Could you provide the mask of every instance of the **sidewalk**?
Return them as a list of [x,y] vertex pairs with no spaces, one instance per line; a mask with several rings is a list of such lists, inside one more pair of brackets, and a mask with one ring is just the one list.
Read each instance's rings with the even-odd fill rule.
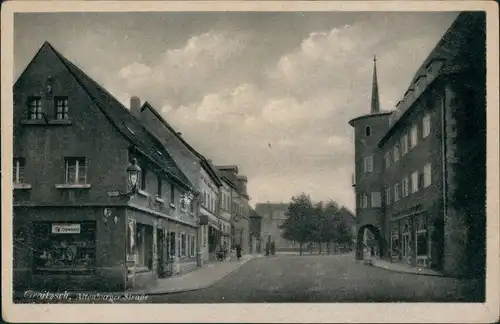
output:
[[362,261],[365,263],[365,264],[395,272],[414,274],[432,276],[445,276],[442,274],[434,270],[422,267],[415,266],[415,267],[402,263],[393,263],[385,260],[377,259],[366,259]]
[[182,292],[198,290],[207,288],[231,273],[238,269],[248,261],[262,257],[262,255],[244,255],[240,261],[235,260],[219,262],[218,260],[205,265],[201,268],[181,275],[158,280],[151,286],[141,289],[130,291],[128,292],[135,294],[144,294],[151,295],[177,293]]

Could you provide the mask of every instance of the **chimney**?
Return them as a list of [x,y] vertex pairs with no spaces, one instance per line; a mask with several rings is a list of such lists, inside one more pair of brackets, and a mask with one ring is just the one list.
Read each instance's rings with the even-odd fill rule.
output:
[[135,96],[132,96],[130,99],[130,110],[132,114],[139,118],[140,116],[141,101],[139,97]]

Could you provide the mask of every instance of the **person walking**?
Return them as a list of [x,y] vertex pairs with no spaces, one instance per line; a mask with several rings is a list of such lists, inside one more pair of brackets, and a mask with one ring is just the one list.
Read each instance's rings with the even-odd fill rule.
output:
[[236,247],[236,255],[238,260],[240,260],[242,255],[242,249],[240,245],[238,244]]

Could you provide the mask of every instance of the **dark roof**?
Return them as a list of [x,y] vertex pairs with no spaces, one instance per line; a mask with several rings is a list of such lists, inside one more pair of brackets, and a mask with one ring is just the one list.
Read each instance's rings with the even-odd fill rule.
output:
[[389,115],[393,113],[392,111],[381,111],[379,112],[366,114],[361,116],[356,117],[352,119],[348,122],[350,126],[353,126],[355,121],[371,117],[377,117]]
[[254,208],[250,207],[249,217],[252,218],[262,218],[262,216],[256,212]]
[[183,145],[200,159],[202,167],[208,172],[210,177],[215,181],[218,187],[223,186],[219,178],[215,172],[214,168],[203,155],[198,152],[190,145],[183,138],[154,108],[147,100],[140,109],[141,112],[146,109],[150,110],[153,114],[176,138],[180,140]]
[[[478,49],[474,46],[470,46],[470,40],[477,37],[485,37],[478,32],[478,28],[484,28],[485,22],[485,12],[461,12],[448,29],[428,56],[424,61],[416,72],[409,86],[407,91],[413,88],[415,83],[419,77],[425,73],[430,63],[437,61],[442,61],[443,65],[437,73],[437,77],[461,72],[471,68],[470,60],[464,59],[460,59],[460,57],[473,57]],[[379,147],[385,143],[409,113],[414,110],[416,106],[413,102],[388,130],[378,143]],[[484,48],[479,50],[484,52]]]
[[42,47],[46,46],[52,50],[67,68],[77,81],[87,93],[96,105],[125,138],[133,144],[137,150],[148,158],[158,166],[168,175],[185,187],[190,190],[195,190],[193,186],[185,175],[178,167],[165,148],[157,138],[147,130],[137,118],[112,95],[97,83],[70,61],[54,49],[50,43],[45,42]]

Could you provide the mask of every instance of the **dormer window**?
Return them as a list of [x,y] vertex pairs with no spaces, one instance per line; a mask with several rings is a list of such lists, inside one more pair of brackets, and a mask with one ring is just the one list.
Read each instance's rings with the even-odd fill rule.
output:
[[68,101],[67,97],[56,97],[55,99],[56,115],[56,119],[59,120],[68,120]]
[[366,126],[365,129],[365,136],[369,137],[370,135],[371,137],[371,128],[370,126]]
[[31,97],[29,100],[28,104],[29,110],[29,119],[32,120],[39,120],[43,119],[42,101],[40,97]]

